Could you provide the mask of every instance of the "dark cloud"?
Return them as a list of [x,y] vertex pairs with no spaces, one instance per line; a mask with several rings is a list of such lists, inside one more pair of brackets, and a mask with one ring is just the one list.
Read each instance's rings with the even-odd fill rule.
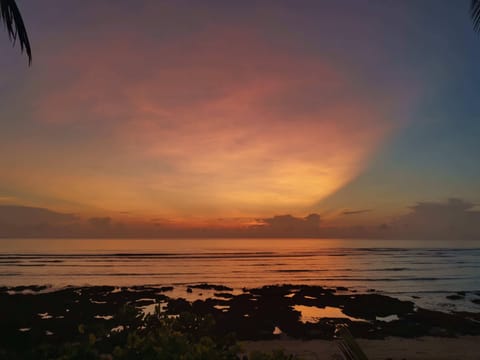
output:
[[43,208],[14,205],[0,205],[0,224],[9,225],[20,225],[24,226],[28,225],[49,224],[62,224],[74,221],[77,219],[76,215],[57,212]]
[[384,223],[383,223],[379,225],[379,229],[383,230],[387,230],[389,227],[389,225]]
[[415,205],[410,207],[411,212],[396,219],[391,225],[392,230],[397,233],[410,235],[415,238],[445,238],[456,239],[460,238],[469,239],[475,239],[480,238],[480,211],[475,210],[476,204],[460,199],[452,198],[445,202],[419,202]]
[[260,224],[250,227],[254,234],[270,237],[287,237],[291,236],[298,237],[314,237],[319,235],[320,223],[320,215],[316,214],[311,214],[305,217],[296,217],[288,214],[286,215],[278,215],[268,218],[257,219]]
[[74,227],[78,219],[75,215],[53,211],[45,208],[32,207],[17,205],[0,205],[0,237],[9,237],[13,238],[17,237],[55,237],[59,233],[65,234],[65,231],[57,231],[61,228]]
[[104,228],[110,226],[111,224],[112,219],[109,217],[94,217],[89,219],[88,220],[89,224],[97,228]]
[[372,211],[372,209],[362,209],[360,210],[346,210],[342,212],[342,215],[354,215],[358,214],[367,213]]
[[[290,237],[333,238],[415,239],[421,240],[436,239],[448,240],[465,239],[480,239],[480,212],[474,203],[459,199],[452,198],[444,202],[419,202],[409,208],[407,213],[390,221],[384,221],[379,225],[366,225],[361,223],[345,226],[331,226],[321,223],[321,215],[313,214],[303,217],[298,217],[288,214],[256,219],[257,224],[250,226],[216,227],[212,226],[184,227],[177,223],[172,223],[165,219],[155,218],[140,222],[121,222],[109,217],[78,218],[71,214],[66,214],[46,209],[21,206],[0,206],[0,237],[85,237],[162,238],[200,237],[219,238],[239,237],[252,238],[286,238]],[[357,213],[366,212],[366,210],[346,211]],[[231,219],[224,219],[227,223]]]

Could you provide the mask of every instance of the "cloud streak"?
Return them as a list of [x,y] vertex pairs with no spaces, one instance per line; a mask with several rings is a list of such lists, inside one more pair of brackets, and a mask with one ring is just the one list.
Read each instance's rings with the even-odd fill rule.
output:
[[372,209],[363,209],[359,210],[346,210],[341,213],[341,214],[345,216],[352,215],[362,214],[367,213],[372,211]]

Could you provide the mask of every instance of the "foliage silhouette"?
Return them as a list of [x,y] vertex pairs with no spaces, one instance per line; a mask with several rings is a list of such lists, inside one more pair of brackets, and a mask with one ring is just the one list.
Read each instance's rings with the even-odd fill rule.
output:
[[77,330],[68,341],[55,342],[47,337],[40,337],[34,342],[11,348],[0,348],[0,359],[63,360],[95,360],[99,359],[110,360],[165,360],[291,360],[300,360],[297,356],[287,354],[279,350],[271,353],[255,352],[241,356],[242,350],[234,335],[230,333],[220,334],[214,331],[215,321],[211,315],[201,315],[185,312],[178,315],[169,316],[160,311],[160,307],[157,303],[154,314],[145,315],[139,309],[129,305],[124,306],[115,318],[115,322],[123,325],[112,328],[106,324],[102,325],[92,322],[78,324]]
[[348,329],[347,325],[342,324],[337,326],[336,333],[338,337],[337,343],[338,347],[342,354],[344,360],[369,360]]
[[472,0],[471,3],[471,15],[473,23],[474,29],[476,32],[480,32],[480,0]]
[[26,28],[24,24],[23,19],[20,12],[15,0],[0,0],[0,16],[5,26],[10,39],[11,39],[14,45],[18,38],[20,44],[21,52],[26,52],[30,66],[32,59],[32,54],[29,40]]

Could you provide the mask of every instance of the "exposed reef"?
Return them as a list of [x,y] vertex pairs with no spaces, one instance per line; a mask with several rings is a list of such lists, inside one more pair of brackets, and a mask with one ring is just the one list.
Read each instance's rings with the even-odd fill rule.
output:
[[[332,339],[337,323],[347,323],[354,336],[362,338],[380,339],[390,336],[408,337],[433,336],[452,337],[460,335],[480,335],[480,313],[466,312],[443,312],[419,308],[411,301],[405,301],[376,293],[348,293],[347,287],[334,289],[317,286],[282,285],[245,289],[240,293],[236,293],[231,288],[221,285],[201,284],[188,285],[188,289],[214,290],[214,297],[189,301],[184,298],[169,296],[175,294],[174,287],[141,286],[127,287],[97,286],[93,287],[70,287],[48,293],[48,288],[40,286],[4,287],[0,288],[0,348],[29,345],[47,341],[52,343],[72,341],[78,334],[80,325],[93,329],[105,329],[109,331],[120,331],[128,327],[129,312],[138,311],[140,317],[143,312],[152,312],[156,305],[159,311],[171,316],[186,312],[198,315],[210,314],[215,320],[214,332],[219,334],[234,333],[238,339],[247,340],[272,339],[284,336],[302,339]],[[305,320],[298,309],[327,310],[333,308],[342,316],[323,315]]]

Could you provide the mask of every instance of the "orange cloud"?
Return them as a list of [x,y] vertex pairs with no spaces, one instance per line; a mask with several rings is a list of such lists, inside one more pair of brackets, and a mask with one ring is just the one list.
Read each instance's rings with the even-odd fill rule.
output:
[[[26,165],[31,174],[28,185],[41,191],[55,197],[109,210],[126,209],[142,214],[156,214],[175,218],[227,216],[260,216],[287,211],[297,214],[343,186],[362,170],[372,153],[392,129],[387,101],[360,86],[353,71],[320,54],[298,54],[268,42],[255,30],[211,27],[160,41],[139,38],[135,33],[122,37],[100,33],[97,41],[80,42],[64,48],[49,59],[49,67],[58,71],[48,90],[39,94],[36,100],[36,117],[46,126],[51,128],[68,126],[86,129],[79,148],[73,149],[60,144],[47,156],[50,166]],[[58,165],[63,150],[71,156],[71,164]],[[104,134],[104,138],[88,138],[95,129]],[[12,181],[23,181],[19,171]]]

